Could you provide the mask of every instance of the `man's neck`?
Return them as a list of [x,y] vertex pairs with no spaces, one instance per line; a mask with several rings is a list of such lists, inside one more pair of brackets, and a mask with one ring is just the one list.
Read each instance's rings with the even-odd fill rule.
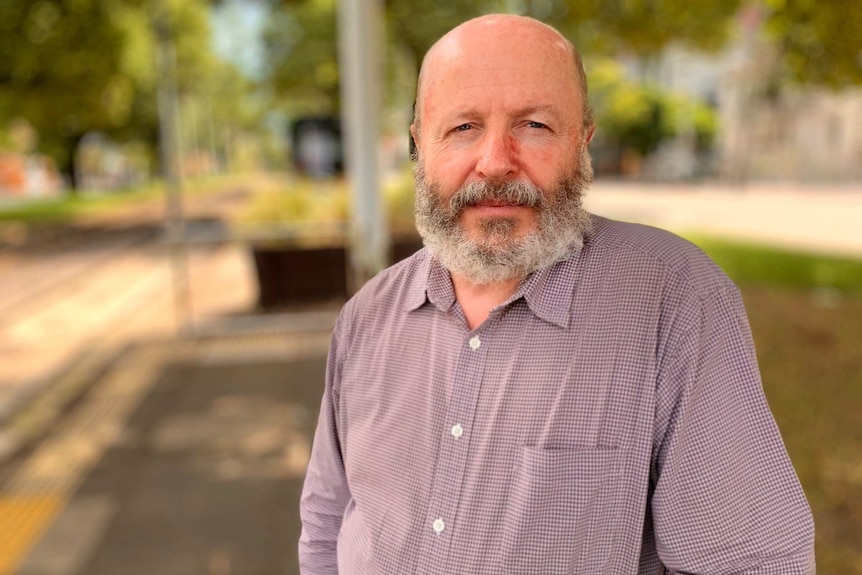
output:
[[504,302],[513,295],[521,283],[523,279],[514,279],[491,284],[476,285],[463,277],[452,274],[452,280],[456,298],[463,311],[470,329],[474,329],[483,323],[487,318],[491,310]]

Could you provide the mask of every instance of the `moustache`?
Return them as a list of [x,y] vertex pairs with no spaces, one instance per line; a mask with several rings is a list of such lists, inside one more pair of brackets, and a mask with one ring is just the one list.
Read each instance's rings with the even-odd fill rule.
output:
[[474,181],[463,186],[452,195],[449,202],[450,209],[455,213],[461,212],[464,208],[478,205],[484,203],[495,203],[536,208],[543,208],[546,202],[544,193],[538,188],[523,181],[509,181],[499,184],[493,184],[486,181]]

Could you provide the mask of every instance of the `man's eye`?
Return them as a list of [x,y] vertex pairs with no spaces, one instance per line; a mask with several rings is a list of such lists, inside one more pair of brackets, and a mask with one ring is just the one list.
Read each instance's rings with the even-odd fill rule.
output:
[[532,128],[541,129],[547,128],[548,127],[544,124],[540,123],[541,122],[530,121],[527,125]]
[[463,124],[458,126],[452,131],[457,132],[463,132],[472,129],[472,126],[469,124]]

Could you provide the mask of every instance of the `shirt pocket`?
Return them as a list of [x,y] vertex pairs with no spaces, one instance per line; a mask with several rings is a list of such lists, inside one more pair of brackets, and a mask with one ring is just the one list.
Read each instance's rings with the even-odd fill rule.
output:
[[522,446],[519,463],[502,526],[502,572],[519,575],[534,574],[550,575],[579,573],[581,565],[587,565],[587,555],[607,547],[595,538],[610,538],[594,512],[602,495],[602,486],[608,483],[618,449],[544,449]]

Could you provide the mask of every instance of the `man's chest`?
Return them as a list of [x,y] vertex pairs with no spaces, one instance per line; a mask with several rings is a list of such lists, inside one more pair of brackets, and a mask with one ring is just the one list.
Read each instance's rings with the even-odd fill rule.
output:
[[407,449],[426,455],[446,433],[482,454],[484,443],[559,449],[593,446],[615,446],[623,439],[625,422],[617,419],[652,397],[656,366],[654,331],[624,325],[616,330],[601,330],[585,322],[565,329],[550,325],[522,310],[470,332],[441,314],[412,325],[410,321],[387,332],[385,340],[366,339],[352,350],[344,369],[338,415],[346,451],[388,444],[399,450]]
[[[526,316],[516,327],[490,324],[470,334],[446,322],[425,324],[429,329],[415,330],[408,323],[383,345],[363,347],[363,360],[345,362],[339,406],[339,429],[348,482],[367,522],[392,549],[422,549],[418,561],[434,561],[442,557],[505,557],[506,564],[516,565],[526,551],[565,547],[574,529],[584,530],[583,541],[592,538],[590,530],[609,530],[610,514],[594,526],[591,508],[612,497],[624,459],[636,452],[646,478],[655,372],[648,339],[592,331],[552,328],[537,318]],[[541,527],[549,512],[562,518],[549,532]],[[484,572],[485,566],[460,564],[461,572]],[[485,550],[461,554],[457,551],[468,542]]]

